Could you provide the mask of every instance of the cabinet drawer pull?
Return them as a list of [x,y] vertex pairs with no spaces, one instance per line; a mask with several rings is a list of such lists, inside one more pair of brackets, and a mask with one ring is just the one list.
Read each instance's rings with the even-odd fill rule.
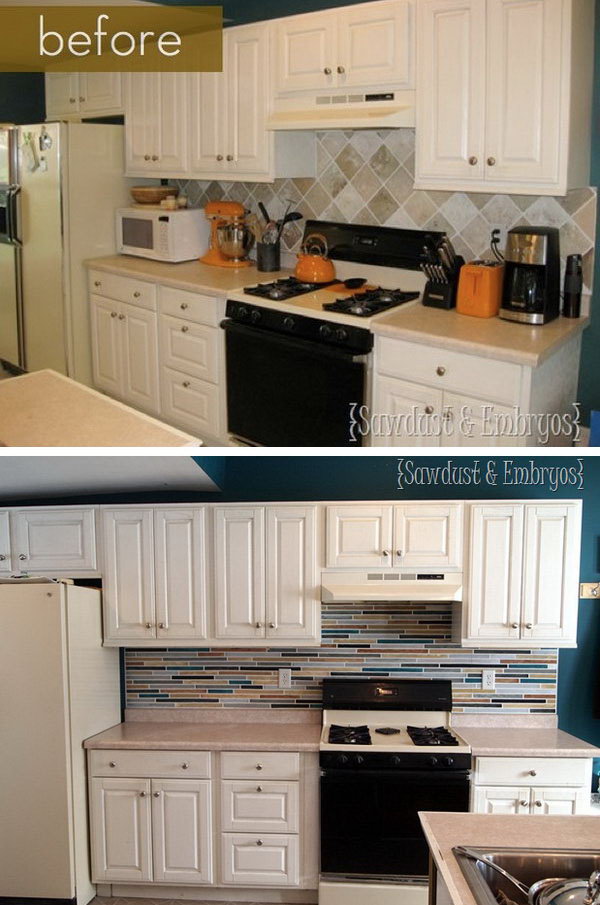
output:
[[140,793],[140,797],[146,797],[146,793],[145,791],[141,791]]
[[118,312],[114,311],[112,312],[111,313],[111,318],[115,318],[117,317],[117,313]]
[[159,629],[165,629],[166,627],[165,623],[161,622],[158,625]]
[[518,623],[514,622],[512,623],[511,624],[511,628],[514,629],[518,629]]
[[188,762],[184,762],[181,764],[181,768],[184,770],[190,769],[189,768],[190,764]]
[[74,104],[76,102],[76,98],[74,97],[70,97],[69,99],[69,103]]
[[478,162],[478,158],[476,156],[472,156],[470,157],[469,157],[468,161],[471,166],[473,166],[477,165]]
[[274,622],[269,622],[269,627],[270,629],[274,629],[276,627]]
[[139,291],[134,291],[133,296],[135,298],[139,298],[141,294]]
[[0,554],[0,561],[5,561],[7,558],[8,557],[4,554]]
[[190,381],[183,381],[182,386],[185,388],[189,388],[191,384]]
[[533,770],[530,770],[529,773],[530,776],[535,777],[537,775],[537,771]]
[[181,303],[180,305],[180,309],[182,310],[186,310],[188,307],[188,303]]
[[345,72],[345,67],[340,65],[340,66],[337,67],[337,73],[340,74],[344,74]]
[[216,157],[216,160],[219,162],[223,161],[224,157],[222,154],[218,154]]
[[424,409],[424,412],[429,415],[433,414],[434,410],[434,407],[430,405],[426,405]]
[[112,761],[109,762],[109,767],[114,768],[117,766],[116,762]]
[[256,845],[258,846],[262,846],[263,844],[262,840],[257,840]]
[[255,623],[255,627],[258,629],[262,627],[262,623],[258,621]]
[[100,287],[101,285],[101,281],[97,280],[94,281],[94,286],[96,287]]
[[149,157],[151,156],[147,154],[143,156],[145,161],[149,161],[151,158]]
[[396,556],[401,558],[403,555],[403,551],[401,550],[397,550],[396,552]]
[[436,373],[439,377],[444,376],[446,372],[446,368],[443,366],[438,366],[436,369]]
[[121,321],[125,320],[125,315],[123,314],[119,314],[118,317]]
[[532,630],[533,626],[531,622],[529,622],[525,624],[525,628],[530,630],[531,628]]
[[496,159],[493,157],[488,157],[487,162],[488,165],[490,166],[494,166],[496,163]]
[[325,67],[323,71],[326,76],[328,76],[332,74],[332,69],[329,67]]
[[186,333],[189,331],[189,327],[187,326],[182,326],[181,328],[181,332]]
[[23,553],[19,555],[19,560],[23,561],[27,559],[27,555]]
[[263,765],[261,763],[257,763],[256,765],[256,769],[257,771],[261,771],[263,769]]
[[160,793],[159,791],[155,791],[153,794],[153,795],[155,798],[159,798],[160,797]]
[[388,557],[389,555],[389,551],[387,550],[383,550],[382,552],[382,556],[384,557]]
[[536,800],[535,802],[535,806],[539,808],[542,807],[542,802],[540,800]]
[[524,807],[528,806],[528,801],[526,800],[520,800],[519,804]]
[[145,628],[147,629],[151,629],[153,626],[154,625],[150,622],[148,622],[145,624]]
[[228,162],[232,162],[234,160],[234,156],[232,155],[226,155],[228,156],[226,158]]
[[83,103],[84,103],[86,99],[84,98],[86,97],[80,96],[79,99],[80,102]]
[[259,793],[263,791],[263,789],[261,785],[257,786],[256,791]]
[[159,160],[159,156],[157,155],[152,155],[152,161],[157,161]]

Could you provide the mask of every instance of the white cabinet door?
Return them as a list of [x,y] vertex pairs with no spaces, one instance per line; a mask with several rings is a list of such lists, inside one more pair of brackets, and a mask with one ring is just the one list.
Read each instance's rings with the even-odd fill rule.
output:
[[218,364],[221,335],[218,329],[162,314],[159,321],[161,364],[187,375],[192,375],[201,379],[217,384],[219,379]]
[[512,184],[558,183],[561,133],[561,88],[563,75],[561,68],[564,0],[487,0],[487,78],[485,163],[486,179],[494,181],[506,181]]
[[103,554],[105,638],[111,640],[125,639],[129,640],[155,638],[155,605],[153,526],[153,512],[149,509],[109,509],[102,512],[103,532]]
[[57,508],[52,510],[26,510],[18,511],[13,514],[14,566],[24,571],[51,572],[59,572],[65,576],[71,573],[96,571],[95,513],[93,509],[86,510]]
[[153,171],[156,165],[151,156],[157,156],[155,135],[159,90],[159,73],[140,73],[136,72],[124,75],[125,121],[125,142],[126,174],[131,175],[143,175]]
[[462,516],[463,508],[461,504],[434,505],[421,504],[394,507],[394,541],[393,562],[394,566],[403,567],[435,566],[441,568],[462,568]]
[[169,368],[162,366],[160,379],[161,387],[161,418],[201,438],[221,436],[221,414],[219,390],[216,385]]
[[115,72],[90,72],[79,74],[80,111],[85,114],[94,113],[119,112],[122,108],[121,73]]
[[9,512],[6,510],[0,510],[0,574],[8,574],[12,571],[11,564],[10,524],[9,519]]
[[416,181],[431,179],[458,179],[462,182],[482,180],[484,173],[484,133],[486,4],[480,0],[420,0],[417,4],[417,81]]
[[57,72],[46,72],[45,79],[46,120],[58,119],[62,116],[79,112],[79,78],[77,73]]
[[147,881],[152,879],[150,780],[134,779],[113,779],[93,778],[91,782],[91,830],[92,876],[94,882]]
[[376,374],[374,378],[374,411],[378,417],[371,440],[371,446],[436,447],[440,446],[440,428],[442,416],[443,393],[439,390],[415,384],[393,377],[386,377]]
[[475,813],[496,814],[530,814],[530,789],[526,788],[496,786],[498,787],[474,787],[472,809]]
[[152,414],[158,414],[160,407],[158,381],[158,356],[157,317],[156,313],[136,306],[122,303],[119,318],[121,330],[122,380],[122,399],[135,407]]
[[215,624],[217,638],[260,638],[265,636],[264,516],[263,509],[242,508],[236,509],[215,508],[214,513],[215,592]]
[[457,394],[445,392],[443,402],[451,427],[450,433],[443,435],[441,446],[470,447],[522,446],[523,440],[498,434],[495,428],[495,418],[514,418],[514,409],[484,400]]
[[225,73],[191,73],[189,87],[190,99],[190,166],[193,173],[221,175],[226,169],[226,114]]
[[520,635],[523,543],[523,505],[490,504],[486,505],[473,505],[471,509],[468,596],[466,603],[468,616],[467,625],[468,638],[475,640],[488,638],[501,640],[518,639]]
[[294,835],[248,834],[233,834],[223,833],[221,839],[221,866],[223,883],[244,886],[296,886],[299,882],[299,838]]
[[114,397],[120,398],[122,391],[121,354],[119,341],[120,335],[118,315],[121,309],[118,302],[95,295],[91,295],[91,330],[93,379],[95,387]]
[[338,50],[335,64],[339,87],[397,86],[403,88],[413,87],[412,4],[405,0],[383,0],[353,7],[343,7],[338,14]]
[[268,23],[229,29],[224,32],[227,81],[227,121],[226,164],[227,171],[238,174],[269,173],[273,134],[265,129],[269,103],[269,69],[268,65],[270,49]]
[[211,780],[152,780],[153,880],[157,882],[196,884],[210,884],[213,880]]
[[327,507],[327,554],[326,559],[328,567],[374,567],[392,566],[392,506],[358,506]]
[[562,789],[550,788],[532,788],[531,793],[531,814],[565,816],[585,813],[589,813],[589,804],[590,800],[589,789],[583,788]]
[[188,170],[188,137],[187,133],[188,113],[188,101],[187,96],[188,82],[186,73],[176,73],[163,72],[158,74],[157,95],[153,99],[155,114],[155,142],[152,150],[153,164],[152,169],[159,174],[186,174]]
[[241,833],[298,833],[300,817],[299,800],[299,782],[283,782],[261,781],[254,782],[238,781],[221,781],[221,827],[223,831]]
[[523,602],[521,636],[525,639],[552,641],[576,641],[579,588],[579,558],[581,527],[581,510],[577,504],[553,504],[525,505],[525,540]]
[[319,625],[320,595],[317,572],[317,507],[268,507],[266,511],[266,633],[268,638],[303,639],[313,638],[318,641]]
[[337,12],[330,11],[283,18],[276,26],[275,45],[277,55],[276,70],[276,94],[300,91],[322,90],[335,85],[337,78]]
[[187,638],[202,639],[207,637],[207,609],[208,603],[206,565],[206,512],[203,508],[185,509],[161,509],[154,511],[154,523],[156,583],[156,608],[157,638],[165,640]]

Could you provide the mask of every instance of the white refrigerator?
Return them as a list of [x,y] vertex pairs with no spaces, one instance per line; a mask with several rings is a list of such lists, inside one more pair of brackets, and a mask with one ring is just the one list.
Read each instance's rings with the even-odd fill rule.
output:
[[83,739],[120,722],[118,649],[102,648],[101,591],[61,583],[0,584],[0,898],[50,900],[85,905],[96,895],[90,879],[85,751],[82,746]]
[[88,258],[115,253],[116,248],[115,209],[128,205],[130,180],[124,178],[124,126],[92,123],[46,123],[12,127],[0,126],[0,360],[26,371],[52,368],[86,384],[92,384],[89,306],[84,261]]

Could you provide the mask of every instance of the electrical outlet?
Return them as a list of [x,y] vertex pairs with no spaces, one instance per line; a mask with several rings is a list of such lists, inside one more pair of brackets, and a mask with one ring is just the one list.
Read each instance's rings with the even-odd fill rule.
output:
[[482,669],[482,677],[481,686],[482,690],[491,691],[495,691],[495,671],[492,669]]
[[281,689],[287,689],[291,688],[291,669],[287,668],[288,669],[278,669],[278,687]]
[[594,582],[590,583],[580,583],[580,593],[579,595],[581,599],[596,599],[600,600],[600,582]]

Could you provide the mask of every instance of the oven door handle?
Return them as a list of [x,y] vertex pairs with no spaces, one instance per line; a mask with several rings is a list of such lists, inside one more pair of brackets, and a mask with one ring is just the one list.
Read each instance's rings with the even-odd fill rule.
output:
[[254,337],[260,336],[272,341],[276,340],[278,344],[292,350],[304,352],[321,357],[326,357],[346,362],[351,361],[364,361],[365,353],[358,353],[347,350],[335,348],[319,343],[308,340],[295,338],[274,332],[237,323],[228,318],[220,322],[221,329],[242,335],[248,335]]
[[386,779],[395,778],[404,782],[426,780],[432,784],[459,785],[469,781],[470,774],[469,770],[442,770],[382,769],[364,770],[359,768],[355,770],[321,768],[321,780],[333,779],[337,780],[344,779],[350,783],[354,783],[361,775],[367,778]]

